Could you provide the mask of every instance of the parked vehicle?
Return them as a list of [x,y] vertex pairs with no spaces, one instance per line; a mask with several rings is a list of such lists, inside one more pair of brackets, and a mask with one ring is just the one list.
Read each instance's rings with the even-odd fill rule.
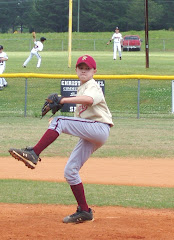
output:
[[127,35],[123,37],[123,51],[140,51],[141,49],[141,43],[142,41],[138,35]]

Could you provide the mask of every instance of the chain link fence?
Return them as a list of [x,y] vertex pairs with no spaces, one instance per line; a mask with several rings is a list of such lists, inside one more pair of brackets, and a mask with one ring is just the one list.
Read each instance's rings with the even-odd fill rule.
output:
[[[174,118],[174,113],[172,113],[172,80],[163,80],[161,85],[158,80],[132,79],[114,79],[116,80],[103,79],[105,82],[105,97],[109,108],[114,118],[162,118]],[[4,90],[1,93],[0,116],[32,116],[39,117],[41,113],[41,109],[46,96],[53,92],[61,93],[61,79],[37,78],[18,78],[14,79],[10,78],[8,80],[9,86],[8,91]],[[64,115],[69,113],[60,113],[58,114]]]
[[[113,51],[112,45],[111,43],[108,47],[106,44],[108,40],[108,39],[76,39],[72,40],[72,51],[86,51],[84,50],[93,51]],[[34,40],[25,38],[23,39],[0,39],[0,44],[5,46],[6,51],[10,52],[8,51],[15,52],[15,51],[22,52],[29,51],[32,49],[33,45],[33,41]],[[149,50],[152,51],[173,51],[174,49],[174,40],[172,39],[150,39],[149,42]],[[46,43],[45,41],[45,46],[44,51],[68,51],[68,39],[48,39],[48,37]],[[141,48],[141,52],[145,50],[145,41],[142,39],[143,40]]]

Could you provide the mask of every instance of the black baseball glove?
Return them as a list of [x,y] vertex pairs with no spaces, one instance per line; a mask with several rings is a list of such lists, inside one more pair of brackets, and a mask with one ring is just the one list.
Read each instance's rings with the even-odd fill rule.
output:
[[54,93],[52,94],[47,97],[45,102],[42,108],[42,114],[41,114],[43,118],[47,113],[48,111],[52,110],[52,113],[53,115],[63,107],[63,104],[60,104],[61,99],[63,98],[62,96],[57,94],[58,93]]

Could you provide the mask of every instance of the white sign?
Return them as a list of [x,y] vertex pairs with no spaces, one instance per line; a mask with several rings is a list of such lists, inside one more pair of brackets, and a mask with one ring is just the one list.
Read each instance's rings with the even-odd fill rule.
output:
[[[69,97],[76,96],[77,92],[78,85],[79,87],[80,85],[80,80],[77,80],[68,79],[64,80],[61,80],[61,95],[65,97]],[[76,104],[64,104],[63,109],[62,107],[61,112],[74,112],[76,108]],[[96,81],[102,89],[103,93],[105,93],[105,81],[103,80],[96,80]]]

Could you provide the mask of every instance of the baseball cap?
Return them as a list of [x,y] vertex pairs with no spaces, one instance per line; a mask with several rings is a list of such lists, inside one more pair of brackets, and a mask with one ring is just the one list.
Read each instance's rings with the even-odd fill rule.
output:
[[41,37],[40,40],[41,41],[45,41],[47,39],[45,37]]
[[0,50],[4,49],[3,48],[2,44],[1,46],[0,44]]
[[119,30],[119,27],[114,28],[117,30]]
[[91,56],[87,55],[82,55],[84,56],[79,57],[77,61],[76,66],[76,68],[79,64],[84,63],[90,68],[92,68],[96,69],[96,62],[95,61]]

